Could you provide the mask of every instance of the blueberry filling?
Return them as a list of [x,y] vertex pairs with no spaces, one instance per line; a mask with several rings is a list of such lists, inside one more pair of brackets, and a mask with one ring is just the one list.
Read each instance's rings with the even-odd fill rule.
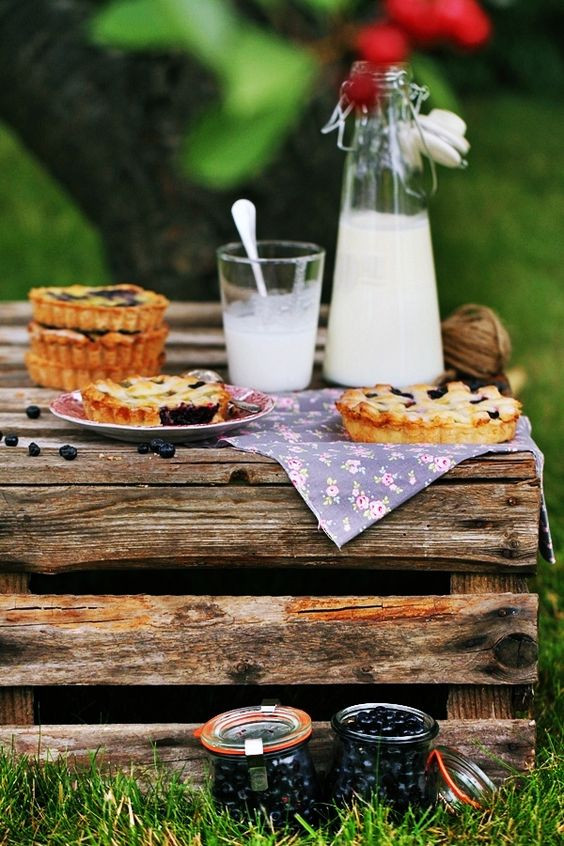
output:
[[485,401],[486,397],[481,397],[478,399],[474,400],[470,400],[470,404],[478,404],[484,401]]
[[159,410],[160,419],[162,425],[182,425],[205,424],[211,421],[219,408],[219,404],[201,406],[197,406],[189,403],[182,403],[173,409],[163,405]]
[[205,385],[207,383],[204,381],[198,381],[196,382],[191,384],[190,387],[192,389],[196,389],[201,387]]
[[371,392],[369,393],[365,393],[365,396],[368,398],[373,398],[378,396],[379,395],[375,392]]
[[487,412],[489,416],[491,419],[495,419],[499,418],[499,411],[495,410],[496,411],[489,411]]
[[445,395],[449,390],[445,387],[439,387],[439,388],[428,390],[427,393],[430,399],[434,400],[439,399]]
[[391,391],[393,395],[405,397],[409,399],[414,399],[414,395],[411,393],[407,392],[403,392],[399,389],[392,386]]
[[122,289],[118,290],[104,289],[99,289],[83,295],[72,295],[67,292],[53,293],[52,295],[54,299],[64,302],[71,302],[88,300],[93,296],[100,297],[110,302],[121,301],[116,303],[119,306],[123,306],[138,305],[137,293]]

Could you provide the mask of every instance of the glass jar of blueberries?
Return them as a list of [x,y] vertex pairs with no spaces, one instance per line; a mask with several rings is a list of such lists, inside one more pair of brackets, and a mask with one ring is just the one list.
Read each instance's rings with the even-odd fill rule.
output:
[[329,794],[334,803],[341,806],[350,804],[356,797],[368,799],[374,794],[401,813],[409,807],[423,807],[432,803],[435,797],[431,795],[432,786],[426,775],[426,766],[432,741],[440,730],[437,722],[430,716],[415,708],[385,703],[366,703],[345,708],[333,716],[331,723],[337,738],[335,759],[328,778]]
[[316,820],[316,807],[319,797],[317,778],[307,744],[312,730],[311,719],[304,711],[276,704],[240,708],[220,714],[207,722],[197,733],[203,746],[207,749],[211,760],[212,778],[211,790],[214,800],[238,819],[263,813],[274,825],[291,822],[295,814],[300,814],[308,823]]

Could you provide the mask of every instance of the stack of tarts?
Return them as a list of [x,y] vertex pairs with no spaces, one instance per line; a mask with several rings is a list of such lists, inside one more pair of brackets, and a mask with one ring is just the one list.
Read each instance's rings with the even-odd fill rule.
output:
[[160,373],[164,359],[164,345],[169,330],[162,318],[169,301],[164,296],[131,284],[121,284],[112,286],[94,287],[79,285],[36,288],[30,291],[33,319],[28,328],[31,345],[26,357],[26,363],[31,379],[42,386],[70,391],[81,388],[98,379],[108,378],[117,381],[138,373],[150,376]]

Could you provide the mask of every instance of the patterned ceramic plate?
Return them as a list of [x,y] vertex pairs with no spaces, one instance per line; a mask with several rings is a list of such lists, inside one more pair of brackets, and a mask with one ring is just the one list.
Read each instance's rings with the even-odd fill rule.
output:
[[217,423],[176,426],[155,426],[151,427],[111,424],[93,421],[86,418],[82,402],[80,391],[61,394],[50,405],[51,412],[61,419],[106,437],[131,442],[143,442],[155,437],[161,437],[173,443],[191,442],[214,438],[226,433],[240,428],[269,414],[275,406],[275,401],[271,396],[245,387],[225,385],[233,399],[259,405],[260,411],[249,413],[231,405],[231,414],[228,420]]

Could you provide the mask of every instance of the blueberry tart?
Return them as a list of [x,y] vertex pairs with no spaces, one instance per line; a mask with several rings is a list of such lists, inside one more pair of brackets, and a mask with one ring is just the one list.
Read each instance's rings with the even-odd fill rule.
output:
[[32,306],[33,320],[45,326],[90,331],[114,331],[143,332],[160,326],[165,310],[169,303],[166,297],[132,284],[123,284],[99,287],[77,285],[62,287],[44,287],[31,289],[29,296]]
[[166,324],[141,332],[132,332],[96,330],[88,332],[74,329],[46,327],[34,321],[28,327],[30,342],[30,351],[40,358],[49,360],[53,364],[65,368],[70,368],[91,370],[103,368],[114,368],[129,369],[130,373],[145,372],[144,368],[145,362],[156,362],[163,351],[168,331]]
[[[93,364],[74,367],[63,365],[57,361],[39,356],[30,350],[25,357],[26,366],[31,380],[42,387],[61,389],[65,391],[71,391],[82,388],[96,380],[107,378],[118,382],[128,377],[132,372],[132,368],[129,364],[123,365],[117,362],[115,366]],[[148,377],[161,373],[164,361],[164,352],[155,358],[146,360],[135,371],[142,370]]]
[[120,382],[105,379],[94,382],[82,390],[82,401],[87,418],[99,422],[143,426],[167,426],[215,423],[225,420],[230,397],[222,382],[205,382],[189,376],[161,375],[150,378],[143,376],[130,377]]
[[521,404],[513,398],[502,396],[497,387],[490,385],[473,391],[463,382],[452,382],[440,387],[422,384],[399,388],[386,384],[347,390],[336,404],[348,433],[355,442],[404,443],[498,443],[510,440],[514,437],[517,421],[520,415]]

